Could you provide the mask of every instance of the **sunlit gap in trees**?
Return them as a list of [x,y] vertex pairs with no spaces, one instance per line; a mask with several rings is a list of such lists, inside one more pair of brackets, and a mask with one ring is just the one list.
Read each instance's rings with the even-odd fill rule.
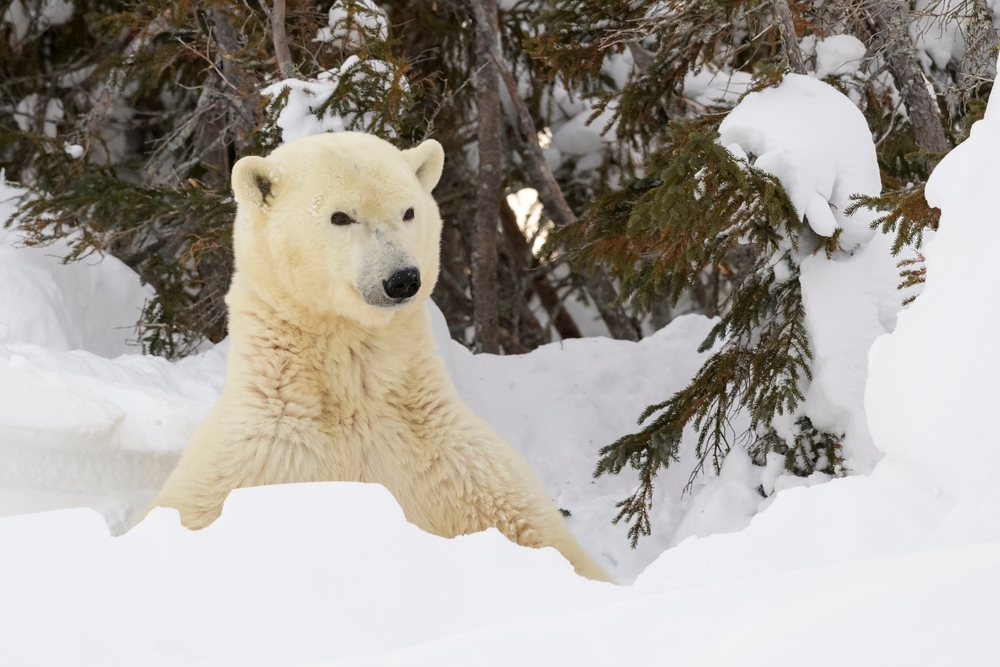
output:
[[539,229],[542,207],[538,199],[538,192],[532,188],[524,188],[507,196],[507,201],[516,216],[517,224],[531,244],[532,253],[537,255],[546,240],[548,230],[547,226]]

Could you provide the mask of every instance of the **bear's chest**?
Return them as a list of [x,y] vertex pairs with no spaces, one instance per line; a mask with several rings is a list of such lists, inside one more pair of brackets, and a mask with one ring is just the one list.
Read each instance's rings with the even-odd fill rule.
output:
[[265,473],[264,477],[282,477],[284,481],[371,481],[385,483],[400,461],[427,459],[428,444],[420,426],[427,418],[422,401],[415,401],[411,383],[405,374],[364,362],[360,355],[351,356],[346,363],[325,364],[310,354],[288,354],[276,363],[258,366],[245,386],[246,394],[238,403],[254,405],[253,429],[260,442],[269,442],[265,466],[275,466],[274,475]]
[[284,435],[276,443],[283,456],[294,462],[291,469],[312,471],[309,481],[348,481],[385,482],[386,475],[399,461],[425,458],[428,444],[422,442],[412,414],[395,401],[387,397],[377,401],[345,402],[342,397],[330,394],[321,397],[317,408],[290,421],[289,416],[297,410],[285,408],[276,418],[276,430]]

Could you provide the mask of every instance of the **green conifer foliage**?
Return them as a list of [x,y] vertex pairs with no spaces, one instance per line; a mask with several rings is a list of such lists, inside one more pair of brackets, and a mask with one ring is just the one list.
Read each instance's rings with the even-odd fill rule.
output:
[[[622,282],[622,295],[640,307],[663,298],[674,300],[710,269],[733,274],[730,264],[733,256],[752,256],[752,267],[730,292],[726,310],[700,349],[714,352],[689,385],[664,402],[647,407],[639,419],[642,429],[602,448],[595,476],[620,473],[627,465],[639,471],[639,489],[620,503],[617,519],[632,523],[629,534],[634,546],[640,535],[649,534],[649,511],[656,472],[676,462],[685,427],[691,426],[699,433],[691,482],[709,466],[717,473],[731,446],[745,445],[761,464],[768,450],[789,455],[789,470],[836,472],[842,461],[836,437],[801,423],[792,444],[775,436],[773,421],[781,415],[794,415],[811,375],[811,357],[798,276],[800,255],[825,249],[829,242],[804,233],[802,222],[778,180],[718,145],[715,129],[692,121],[671,123],[668,143],[645,163],[648,175],[607,196],[572,231],[581,262],[604,261]],[[741,410],[750,417],[747,431],[735,433],[731,423]],[[815,247],[801,247],[807,238]]]
[[[604,105],[615,104],[619,140],[632,146],[637,175],[601,192],[578,224],[564,230],[549,241],[573,248],[573,260],[582,266],[606,266],[621,283],[621,294],[637,311],[648,311],[664,301],[675,305],[682,296],[709,288],[713,307],[704,312],[721,317],[700,348],[711,355],[687,387],[662,402],[645,408],[639,419],[640,430],[602,448],[595,476],[635,469],[640,480],[636,492],[619,503],[615,522],[626,520],[632,545],[651,531],[649,516],[656,472],[678,462],[682,437],[689,427],[698,432],[688,489],[703,471],[718,472],[732,446],[746,447],[755,463],[764,464],[769,451],[784,455],[787,469],[796,474],[843,474],[840,436],[818,430],[800,410],[810,381],[812,355],[805,325],[799,271],[799,260],[812,253],[838,251],[839,233],[823,239],[806,227],[777,179],[719,145],[717,128],[728,109],[724,104],[702,107],[682,97],[684,76],[707,67],[754,72],[751,92],[780,82],[786,65],[770,2],[734,1],[681,2],[664,5],[569,0],[556,3],[545,35],[535,41],[536,53],[567,81],[589,81]],[[632,49],[635,62],[646,61],[622,91],[595,85],[605,54],[626,48]],[[743,431],[733,427],[739,414],[748,417]],[[805,25],[801,7],[794,15]]]
[[[138,324],[138,338],[146,351],[174,358],[194,352],[203,340],[217,342],[226,335],[224,296],[232,270],[231,227],[235,209],[229,190],[229,171],[240,156],[270,152],[281,139],[275,122],[287,95],[269,101],[259,90],[278,78],[272,44],[270,5],[229,0],[190,4],[155,0],[151,2],[77,3],[73,21],[67,26],[42,28],[20,40],[0,39],[5,57],[0,59],[0,163],[10,178],[30,187],[33,194],[21,208],[17,224],[28,233],[28,244],[42,245],[66,237],[72,249],[67,262],[98,252],[114,253],[157,290]],[[301,0],[287,2],[287,33],[299,78],[310,79],[329,69],[343,69],[336,92],[315,106],[315,114],[338,113],[354,128],[390,137],[420,137],[422,118],[411,113],[414,91],[421,86],[385,29],[374,20],[372,6],[358,0],[345,1],[346,13],[332,30],[348,37],[330,43],[314,41],[319,28],[327,25],[327,12]],[[78,158],[68,155],[68,144],[77,144]],[[53,104],[63,113],[56,119]]]

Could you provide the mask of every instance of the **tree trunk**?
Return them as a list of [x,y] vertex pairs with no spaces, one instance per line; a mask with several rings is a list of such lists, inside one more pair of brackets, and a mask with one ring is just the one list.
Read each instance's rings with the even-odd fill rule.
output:
[[285,22],[286,6],[286,0],[274,0],[273,9],[271,13],[272,33],[276,59],[280,73],[285,79],[294,78],[295,72],[288,44]]
[[498,33],[498,11],[497,0],[471,0],[475,12],[476,72],[475,83],[477,92],[479,177],[476,212],[471,237],[471,263],[474,310],[475,350],[494,354],[499,353],[499,317],[498,313],[496,236],[502,195],[502,161],[503,157],[502,136],[503,121],[500,103],[497,65],[492,56]]
[[778,20],[777,26],[781,37],[784,50],[789,67],[794,73],[805,75],[806,70],[804,57],[800,48],[797,36],[787,0],[773,0],[772,5]]
[[241,67],[235,57],[243,47],[240,37],[231,24],[228,17],[222,9],[214,7],[205,12],[214,26],[213,36],[222,56],[221,61],[221,71],[223,82],[219,92],[227,99],[228,125],[235,130],[234,138],[238,156],[248,137],[261,121],[257,108],[257,84]]
[[1000,50],[1000,39],[993,23],[993,14],[986,0],[973,0],[967,24],[963,59],[961,65],[961,75],[959,84],[960,102],[964,102],[973,91],[984,83],[991,83],[990,68],[997,63],[998,50]]
[[866,11],[865,28],[874,46],[882,52],[896,87],[899,91],[905,105],[918,147],[925,151],[933,153],[946,153],[952,148],[946,136],[937,108],[936,102],[929,90],[921,68],[916,58],[914,46],[908,32],[908,6],[897,0],[891,0]]
[[[548,212],[551,219],[559,227],[577,222],[577,218],[563,195],[560,187],[548,166],[538,142],[538,134],[529,112],[517,89],[517,85],[496,49],[493,56],[516,110],[518,127],[513,128],[519,143],[519,151],[524,159],[526,173],[538,192],[539,199]],[[600,268],[586,279],[585,286],[598,309],[613,338],[636,341],[640,338],[638,329],[617,300],[617,291],[605,271]]]

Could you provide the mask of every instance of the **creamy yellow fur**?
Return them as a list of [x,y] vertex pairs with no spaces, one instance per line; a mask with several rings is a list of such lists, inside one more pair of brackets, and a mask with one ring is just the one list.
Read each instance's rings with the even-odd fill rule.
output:
[[[150,506],[176,507],[188,528],[203,528],[219,516],[224,499],[233,488],[288,482],[353,481],[382,483],[396,497],[409,521],[430,532],[449,538],[494,527],[519,545],[557,548],[582,576],[609,581],[608,575],[578,544],[527,462],[459,398],[437,354],[425,305],[437,277],[441,220],[431,193],[441,174],[442,148],[433,140],[402,152],[382,140],[365,134],[341,133],[308,137],[281,147],[267,158],[243,158],[232,173],[238,211],[234,232],[236,270],[228,296],[230,343],[225,390],[187,445],[177,467]],[[416,296],[400,306],[370,306],[362,295],[402,262],[419,268],[423,282]],[[329,216],[337,210],[347,213],[358,222],[347,226],[332,226]],[[408,207],[416,210],[413,221],[401,220]]]

